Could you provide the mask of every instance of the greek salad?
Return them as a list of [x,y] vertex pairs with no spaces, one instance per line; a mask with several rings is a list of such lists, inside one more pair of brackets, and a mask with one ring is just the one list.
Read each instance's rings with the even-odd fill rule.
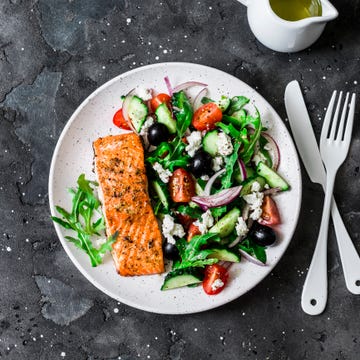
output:
[[[276,242],[276,227],[281,221],[275,197],[278,192],[289,190],[289,184],[278,172],[280,153],[276,142],[266,131],[257,108],[250,104],[250,99],[240,95],[209,98],[207,84],[191,81],[172,87],[166,76],[167,93],[157,93],[152,89],[135,89],[123,98],[122,108],[115,113],[113,123],[120,128],[136,132],[143,138],[150,194],[155,214],[160,222],[164,241],[163,248],[164,256],[172,262],[171,269],[166,275],[161,289],[165,290],[202,284],[205,294],[214,295],[224,290],[228,279],[228,269],[231,264],[240,262],[242,257],[260,266],[266,265],[266,248]],[[189,98],[186,91],[191,87],[202,88],[194,99]]]

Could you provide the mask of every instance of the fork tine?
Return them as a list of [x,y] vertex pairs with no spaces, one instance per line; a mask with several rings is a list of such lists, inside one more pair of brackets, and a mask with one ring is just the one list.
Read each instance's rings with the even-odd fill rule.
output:
[[352,96],[347,121],[344,136],[344,141],[348,142],[346,143],[349,144],[350,144],[352,131],[354,118],[355,107],[356,97],[355,93],[353,93]]
[[338,131],[336,137],[337,141],[342,141],[344,136],[345,128],[345,121],[349,103],[348,104],[349,96],[349,91],[348,93],[347,91],[346,96],[343,106],[343,110],[341,115],[341,119],[338,127]]
[[336,89],[333,93],[328,106],[324,120],[324,121],[321,134],[320,142],[322,142],[326,140],[328,136],[329,131],[329,127],[331,123],[332,113],[337,92]]
[[335,138],[336,131],[338,127],[338,125],[337,127],[339,115],[343,92],[341,90],[340,92],[336,108],[333,118],[331,126],[331,130],[329,135],[329,139],[334,140]]

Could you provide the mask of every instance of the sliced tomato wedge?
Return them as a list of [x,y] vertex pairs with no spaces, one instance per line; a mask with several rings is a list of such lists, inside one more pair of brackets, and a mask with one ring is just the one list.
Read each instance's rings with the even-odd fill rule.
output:
[[210,295],[214,295],[220,293],[224,288],[227,282],[228,278],[228,272],[226,268],[218,264],[211,265],[207,265],[205,269],[205,274],[203,282],[203,288],[206,294]]
[[192,197],[195,195],[195,184],[194,180],[189,172],[182,168],[177,168],[174,172],[170,178],[169,183],[169,187],[170,195],[173,201],[177,203],[186,202],[190,202]]
[[263,201],[262,206],[262,210],[261,221],[259,221],[261,224],[270,226],[273,225],[277,225],[281,223],[281,220],[279,212],[276,204],[272,197],[268,195],[265,195]]
[[216,128],[215,123],[222,121],[222,112],[220,108],[214,103],[207,103],[202,106],[197,110],[195,112],[192,119],[192,124],[195,129],[200,131],[207,130],[212,130]]
[[160,104],[165,103],[166,103],[169,108],[171,98],[168,94],[164,93],[160,93],[152,98],[150,101],[151,110],[154,112]]
[[131,130],[131,129],[128,123],[125,119],[123,115],[122,108],[121,108],[114,114],[113,121],[114,125],[120,128],[127,130]]
[[201,232],[198,226],[193,223],[191,223],[190,227],[189,225],[187,240],[189,243],[193,237],[197,235],[201,235]]

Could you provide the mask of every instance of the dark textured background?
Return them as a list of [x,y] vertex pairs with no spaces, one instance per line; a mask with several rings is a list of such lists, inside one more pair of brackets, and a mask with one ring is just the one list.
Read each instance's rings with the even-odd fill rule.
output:
[[[303,313],[300,306],[300,294],[319,228],[323,196],[320,187],[311,183],[303,172],[303,203],[298,227],[290,247],[272,274],[250,292],[230,304],[208,312],[185,316],[161,316],[136,310],[112,300],[92,286],[78,271],[64,252],[49,218],[47,185],[50,159],[60,133],[69,117],[84,98],[99,86],[118,74],[145,64],[168,61],[188,61],[212,66],[234,75],[258,90],[274,107],[285,121],[283,94],[286,84],[294,78],[301,82],[314,128],[319,137],[325,108],[333,88],[360,92],[360,0],[333,0],[340,13],[339,18],[328,25],[320,40],[308,50],[295,54],[275,53],[265,48],[255,40],[248,27],[245,8],[235,0],[215,1],[166,0],[162,1],[80,0],[0,0],[0,7],[0,331],[0,358],[7,359],[266,359],[360,359],[360,296],[350,295],[345,286],[332,226],[329,238],[329,297],[327,309],[321,316],[311,317]],[[335,191],[341,213],[356,247],[360,250],[359,174],[360,146],[359,105],[357,109],[353,140],[348,159],[339,172]]]

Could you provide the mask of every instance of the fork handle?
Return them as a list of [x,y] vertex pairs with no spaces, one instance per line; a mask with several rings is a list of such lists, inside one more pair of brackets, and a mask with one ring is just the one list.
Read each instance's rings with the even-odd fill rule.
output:
[[360,258],[354,245],[346,229],[340,214],[336,203],[334,197],[332,200],[332,207],[331,207],[333,222],[335,230],[343,271],[346,284],[349,291],[354,294],[360,294]]
[[324,203],[320,229],[313,257],[307,274],[302,293],[301,303],[303,311],[310,315],[317,315],[322,313],[326,307],[328,290],[327,267],[327,244],[328,230],[330,215],[330,209],[335,178],[334,174],[327,174],[326,187]]

